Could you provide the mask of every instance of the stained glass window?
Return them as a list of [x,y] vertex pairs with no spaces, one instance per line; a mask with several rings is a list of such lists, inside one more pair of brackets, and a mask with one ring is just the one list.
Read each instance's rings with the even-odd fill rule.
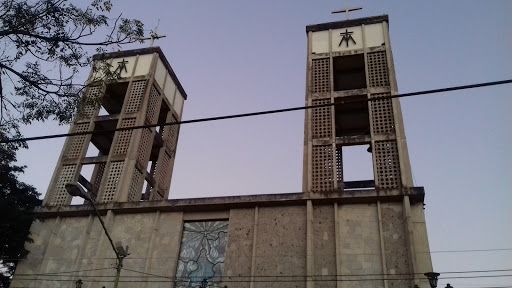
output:
[[184,224],[182,239],[176,274],[177,280],[175,286],[177,288],[202,287],[207,283],[207,287],[220,287],[222,279],[228,238],[228,221],[204,221],[202,222],[188,222]]

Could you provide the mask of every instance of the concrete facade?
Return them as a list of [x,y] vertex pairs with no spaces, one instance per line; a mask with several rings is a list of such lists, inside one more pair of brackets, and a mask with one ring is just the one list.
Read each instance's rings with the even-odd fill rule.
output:
[[[307,193],[211,198],[100,204],[98,208],[113,239],[129,246],[130,255],[124,260],[120,287],[173,287],[182,234],[183,224],[190,221],[229,220],[228,242],[222,287],[411,287],[410,264],[405,225],[406,217],[403,207],[395,201],[385,202],[391,199],[397,200],[403,196],[381,196],[374,190],[356,190],[350,195],[343,196],[338,193]],[[90,205],[76,206],[54,206],[40,207],[36,212],[43,217],[32,226],[34,243],[27,243],[28,248],[32,253],[18,266],[12,287],[72,287],[77,279],[82,279],[85,287],[112,287],[115,273],[115,256]],[[410,198],[415,204],[415,224],[420,234],[424,228],[424,218],[422,205],[424,190],[416,187],[411,193]],[[418,259],[428,254],[428,250],[416,250],[413,254]],[[419,287],[429,287],[418,276]]]
[[[68,206],[71,200],[62,192],[64,182],[76,181],[80,175],[74,172],[62,178],[63,165],[76,165],[103,160],[107,163],[124,161],[125,166],[93,183],[89,192],[98,199],[98,208],[114,241],[121,241],[130,247],[130,255],[124,259],[120,287],[186,287],[176,281],[177,270],[190,269],[202,276],[191,280],[189,287],[198,287],[202,277],[217,281],[207,287],[323,287],[342,288],[359,287],[408,288],[418,285],[422,288],[428,288],[429,284],[423,273],[432,271],[423,205],[425,194],[423,187],[413,187],[399,101],[385,97],[398,94],[388,31],[388,19],[386,15],[315,25],[306,27],[308,39],[306,104],[323,106],[307,110],[305,118],[303,193],[167,200],[173,164],[163,170],[157,166],[163,156],[173,157],[176,149],[177,130],[169,145],[165,144],[169,130],[150,130],[155,143],[144,158],[140,159],[141,134],[124,137],[123,148],[117,149],[120,133],[114,134],[112,152],[120,149],[126,153],[109,153],[108,157],[84,158],[86,148],[80,146],[72,159],[66,156],[74,140],[68,140],[43,206],[34,211],[41,219],[30,228],[35,242],[26,244],[32,253],[19,264],[13,280],[13,287],[74,287],[74,281],[81,279],[85,288],[113,286],[116,262],[115,255],[90,205]],[[131,77],[129,86],[139,77],[146,77],[159,93],[160,100],[171,108],[163,118],[180,120],[183,101],[186,96],[161,52],[151,50],[107,55],[115,59],[133,59],[132,73],[120,76]],[[352,182],[344,181],[342,146],[367,145],[372,154],[374,179]],[[219,244],[220,240],[206,235],[212,231],[204,231],[204,237],[195,244],[193,236],[184,239],[187,225],[210,221],[227,221],[227,243]],[[143,101],[140,119],[145,120],[146,110],[154,109],[148,99]],[[151,187],[143,194],[140,178],[134,171],[139,171]],[[131,93],[126,99],[118,119],[124,119]],[[181,258],[191,255],[198,259],[185,263]],[[157,168],[146,171],[151,158]],[[136,64],[139,58],[149,62],[140,66]],[[88,123],[96,123],[98,119],[91,116]],[[214,264],[208,255],[217,257]],[[106,188],[111,198],[105,199]],[[200,270],[209,265],[210,271]],[[206,276],[215,271],[215,276]]]

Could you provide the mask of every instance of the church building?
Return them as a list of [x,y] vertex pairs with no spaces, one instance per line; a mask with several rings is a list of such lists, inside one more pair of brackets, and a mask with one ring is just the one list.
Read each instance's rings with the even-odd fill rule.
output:
[[[85,100],[69,131],[75,136],[67,137],[43,202],[35,211],[39,219],[30,227],[34,242],[25,244],[31,252],[25,260],[20,261],[12,282],[12,287],[107,287],[202,287],[257,288],[270,287],[395,288],[430,287],[424,273],[432,271],[432,267],[423,206],[425,192],[423,187],[414,187],[399,99],[393,96],[398,94],[390,40],[388,15],[384,15],[306,26],[307,58],[305,105],[313,107],[305,110],[303,185],[303,193],[218,197],[168,200],[179,134],[181,117],[187,94],[160,48],[153,47],[95,55],[95,61],[108,61],[119,76],[119,81],[89,85],[84,95]],[[363,181],[344,180],[343,147],[363,145],[372,156],[373,178]],[[79,199],[71,188],[85,194],[86,201],[80,205],[70,205]],[[98,97],[102,98],[101,107],[92,104]]]

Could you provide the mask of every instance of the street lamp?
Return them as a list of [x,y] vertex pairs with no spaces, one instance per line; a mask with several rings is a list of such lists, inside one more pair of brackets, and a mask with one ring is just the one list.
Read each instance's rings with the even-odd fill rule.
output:
[[424,273],[424,274],[427,278],[429,282],[431,288],[436,288],[437,286],[438,281],[438,277],[440,274],[441,273],[431,272],[426,272],[428,273]]
[[[119,241],[117,244],[117,248],[114,244],[112,239],[109,234],[104,222],[100,215],[94,202],[85,190],[76,182],[75,182],[65,184],[65,188],[68,194],[82,198],[90,203],[94,210],[96,215],[99,220],[104,231],[107,237],[116,256],[117,261],[116,266],[116,275],[114,283],[114,288],[118,288],[120,274],[122,266],[123,259],[129,255],[128,250],[128,245],[125,250],[122,246]],[[80,279],[77,282],[77,288],[80,288],[82,283]],[[79,286],[78,282],[80,281],[80,286]]]

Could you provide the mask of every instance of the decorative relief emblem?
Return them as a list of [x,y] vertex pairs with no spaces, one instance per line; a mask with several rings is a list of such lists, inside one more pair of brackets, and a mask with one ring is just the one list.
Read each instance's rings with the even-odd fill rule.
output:
[[120,76],[123,70],[128,73],[126,64],[128,64],[128,60],[127,62],[123,57],[123,60],[119,62],[118,63],[117,61],[118,65],[114,72],[115,73],[119,76]]
[[353,38],[351,34],[353,34],[353,31],[349,32],[347,28],[346,31],[339,34],[343,37],[342,38],[338,46],[340,47],[344,41],[345,43],[346,41],[346,47],[350,46],[349,45],[349,42],[352,41],[354,45],[356,42]]

